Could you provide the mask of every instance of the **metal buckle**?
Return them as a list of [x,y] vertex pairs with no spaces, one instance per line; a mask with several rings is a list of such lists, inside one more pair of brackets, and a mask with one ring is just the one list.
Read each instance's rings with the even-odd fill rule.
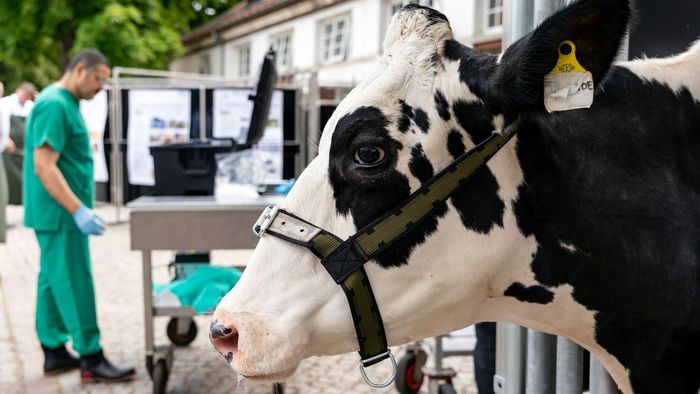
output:
[[279,210],[278,206],[267,206],[254,225],[253,228],[253,232],[259,237],[261,237],[273,222]]
[[[361,360],[359,367],[361,374],[363,378],[367,384],[374,388],[384,388],[390,385],[394,382],[397,372],[397,364],[391,350],[387,350],[387,352],[378,355],[365,360]],[[381,383],[375,383],[370,380],[366,374],[365,369],[365,365],[370,363],[375,360],[384,357],[388,355],[390,360],[392,364],[392,372],[389,378],[385,381]]]

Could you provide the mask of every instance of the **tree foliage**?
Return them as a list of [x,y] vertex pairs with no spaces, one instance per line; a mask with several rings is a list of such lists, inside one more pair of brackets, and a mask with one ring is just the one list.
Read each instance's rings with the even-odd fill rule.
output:
[[23,80],[31,81],[40,86],[44,86],[58,79],[71,57],[84,48],[97,48],[105,54],[113,66],[166,69],[171,60],[183,53],[184,49],[179,36],[219,14],[240,0],[111,0],[26,0],[20,1],[0,0],[0,81],[5,82],[6,91],[14,87]]

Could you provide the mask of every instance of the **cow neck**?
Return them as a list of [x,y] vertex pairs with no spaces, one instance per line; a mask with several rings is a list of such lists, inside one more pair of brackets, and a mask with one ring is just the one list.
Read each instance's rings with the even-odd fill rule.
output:
[[[307,248],[319,258],[329,274],[343,290],[348,301],[359,345],[361,375],[369,385],[377,388],[386,387],[394,380],[396,372],[396,362],[388,347],[383,321],[368,278],[363,266],[418,226],[438,208],[478,169],[484,165],[516,134],[521,122],[519,118],[502,132],[493,134],[482,143],[463,154],[428,181],[395,208],[375,220],[344,241],[337,236],[291,213],[276,207],[267,207],[253,227],[254,232],[260,237],[267,234]],[[365,368],[388,358],[392,361],[393,372],[389,379],[381,383],[372,382],[365,374]]]

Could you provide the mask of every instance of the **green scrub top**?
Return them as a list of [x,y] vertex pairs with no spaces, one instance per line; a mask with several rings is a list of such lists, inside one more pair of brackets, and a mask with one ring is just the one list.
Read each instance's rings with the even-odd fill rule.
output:
[[42,91],[27,120],[25,144],[26,154],[23,172],[23,204],[25,208],[24,222],[25,226],[43,231],[68,230],[78,230],[70,213],[57,203],[48,193],[39,179],[34,173],[34,162],[33,151],[46,143],[59,154],[57,165],[71,190],[85,206],[92,208],[94,198],[93,161],[88,132],[79,109],[79,103],[76,97],[63,87],[52,85]]

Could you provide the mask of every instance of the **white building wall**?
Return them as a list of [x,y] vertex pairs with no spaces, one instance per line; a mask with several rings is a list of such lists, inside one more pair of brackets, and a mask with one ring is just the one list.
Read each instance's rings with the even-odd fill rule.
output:
[[[385,31],[390,17],[390,5],[397,0],[350,0],[236,39],[223,44],[223,71],[221,57],[221,45],[194,53],[172,62],[171,69],[178,71],[199,72],[204,56],[209,56],[211,74],[222,74],[230,78],[239,79],[239,66],[238,48],[245,45],[251,45],[251,72],[247,78],[240,78],[241,83],[250,84],[254,81],[265,53],[270,46],[273,37],[288,31],[292,31],[292,68],[287,72],[316,71],[320,85],[333,86],[353,86],[374,70],[377,58],[380,54]],[[483,5],[476,4],[487,0],[433,0],[433,7],[442,12],[448,17],[456,39],[467,44],[482,41],[491,37],[480,37],[483,18],[476,13],[483,12]],[[350,40],[347,60],[333,64],[322,64],[321,59],[321,23],[341,15],[350,15]]]

